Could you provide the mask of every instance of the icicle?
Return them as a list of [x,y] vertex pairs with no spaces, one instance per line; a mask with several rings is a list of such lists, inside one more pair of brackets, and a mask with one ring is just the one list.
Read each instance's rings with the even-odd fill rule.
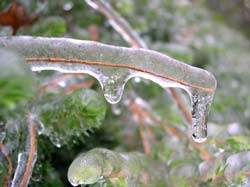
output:
[[210,107],[213,99],[213,94],[204,92],[197,90],[191,89],[191,96],[192,114],[192,137],[197,143],[201,143],[205,141],[207,137],[207,120],[209,112]]

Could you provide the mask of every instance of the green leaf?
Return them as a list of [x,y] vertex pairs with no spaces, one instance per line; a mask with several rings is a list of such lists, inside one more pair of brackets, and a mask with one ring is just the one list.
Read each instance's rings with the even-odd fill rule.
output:
[[225,149],[227,149],[227,151],[232,152],[239,152],[245,150],[249,150],[250,148],[250,137],[248,136],[240,135],[242,136],[235,136],[227,138],[225,144]]

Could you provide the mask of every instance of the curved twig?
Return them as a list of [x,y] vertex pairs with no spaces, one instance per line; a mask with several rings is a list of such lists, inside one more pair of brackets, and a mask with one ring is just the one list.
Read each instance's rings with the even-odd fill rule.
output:
[[13,170],[13,164],[10,157],[9,156],[7,152],[6,148],[2,142],[0,142],[0,149],[2,153],[5,157],[8,163],[8,170],[7,175],[4,181],[4,185],[2,186],[7,187],[8,187],[10,183],[11,178]]
[[101,13],[106,17],[108,18],[109,22],[114,29],[122,36],[124,40],[128,42],[131,46],[139,48],[147,48],[147,46],[145,42],[141,39],[137,32],[134,31],[128,22],[115,11],[106,1],[100,0],[85,0],[87,4],[88,4],[93,8],[97,10]]
[[29,124],[30,143],[30,147],[28,159],[25,171],[22,179],[20,185],[20,187],[26,187],[28,184],[29,180],[31,176],[34,163],[34,161],[36,158],[36,131],[34,122],[32,118],[31,114],[28,114],[27,116],[27,120]]

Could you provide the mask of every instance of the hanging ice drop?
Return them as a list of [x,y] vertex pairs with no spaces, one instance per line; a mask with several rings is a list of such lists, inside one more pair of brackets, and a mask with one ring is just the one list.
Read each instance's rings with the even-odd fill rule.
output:
[[191,89],[191,98],[192,112],[191,110],[192,116],[192,137],[197,143],[201,143],[205,141],[207,138],[207,120],[209,112],[210,107],[213,99],[213,94],[200,91],[199,90]]
[[127,81],[126,77],[122,77],[121,75],[117,76],[116,75],[112,76],[108,76],[110,77],[102,76],[99,80],[99,81],[103,90],[104,96],[107,101],[112,104],[115,104],[119,102],[123,94],[123,92],[125,84]]

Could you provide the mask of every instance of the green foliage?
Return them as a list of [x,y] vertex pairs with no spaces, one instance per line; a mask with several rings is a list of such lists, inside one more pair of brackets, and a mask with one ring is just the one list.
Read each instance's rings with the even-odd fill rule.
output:
[[227,138],[225,142],[225,146],[224,148],[229,151],[232,152],[238,152],[246,150],[250,150],[250,137],[248,136],[234,136]]
[[0,52],[0,88],[1,86],[0,95],[0,115],[1,115],[16,108],[18,105],[22,105],[32,98],[33,94],[35,93],[34,78],[32,75],[32,73],[28,68],[26,64],[21,60],[19,56],[12,52],[1,49]]
[[14,109],[16,105],[20,102],[24,102],[28,100],[33,95],[32,88],[33,88],[32,83],[32,75],[26,64],[21,60],[19,58],[15,53],[9,52],[5,50],[1,50],[0,53],[0,71],[1,69],[0,78],[1,93],[0,91],[1,102],[0,105],[2,110],[7,110]]
[[[64,185],[62,181],[61,181],[57,171],[52,167],[50,162],[45,160],[44,159],[42,163],[37,162],[36,167],[36,169],[33,173],[33,177],[30,183],[31,186],[37,187],[41,187],[58,186],[63,187]],[[37,169],[38,168],[40,169]]]
[[37,36],[62,36],[65,34],[66,30],[66,23],[64,19],[63,18],[54,16],[55,17],[49,17],[44,19],[40,19],[32,28],[32,32],[31,30],[32,35]]
[[[35,103],[34,110],[38,118],[41,122],[41,133],[47,135],[55,145],[59,146],[67,144],[72,141],[77,137],[81,141],[83,141],[83,136],[89,136],[89,133],[100,126],[105,118],[106,110],[106,103],[102,97],[98,93],[93,90],[87,89],[83,89],[72,93],[67,95],[61,94],[47,94],[40,98],[39,102]],[[77,143],[78,139],[73,142]]]

